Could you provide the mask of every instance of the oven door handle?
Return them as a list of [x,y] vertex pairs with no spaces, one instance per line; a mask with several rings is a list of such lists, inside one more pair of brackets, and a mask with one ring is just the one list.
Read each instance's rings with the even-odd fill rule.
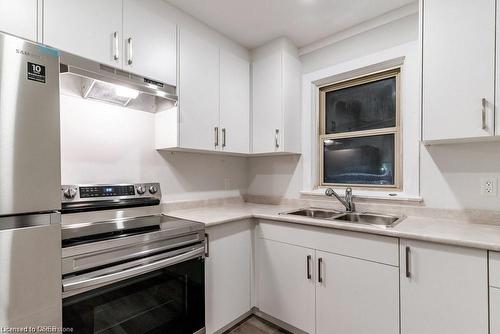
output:
[[108,284],[137,276],[185,261],[204,255],[205,250],[203,246],[196,249],[173,257],[164,259],[116,272],[86,279],[76,280],[73,278],[67,280],[63,280],[63,292],[68,292],[88,288],[97,285]]

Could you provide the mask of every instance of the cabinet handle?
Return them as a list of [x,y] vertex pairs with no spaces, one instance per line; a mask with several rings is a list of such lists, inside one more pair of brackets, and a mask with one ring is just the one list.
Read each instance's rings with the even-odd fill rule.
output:
[[222,128],[222,148],[225,148],[226,146],[226,129],[224,128]]
[[312,257],[311,255],[307,255],[306,261],[307,275],[307,279],[310,280],[312,278],[311,273],[311,271],[310,266]]
[[482,98],[481,103],[481,109],[482,125],[482,129],[485,130],[487,129],[486,118],[486,99],[484,98]]
[[113,47],[113,59],[116,61],[120,60],[119,59],[119,45],[118,32],[114,32],[113,35],[113,42],[114,40]]
[[410,265],[410,256],[411,254],[410,247],[407,246],[405,249],[405,262],[406,278],[411,278]]
[[279,144],[279,129],[276,129],[275,132],[275,148],[278,149],[280,145]]
[[318,282],[321,283],[323,282],[322,273],[322,269],[321,271],[323,259],[322,258],[318,258]]
[[128,59],[127,61],[128,65],[132,65],[133,63],[133,54],[132,39],[130,36],[127,40],[128,48]]
[[209,256],[209,234],[207,233],[205,233],[205,257],[208,258]]
[[214,144],[216,148],[219,146],[219,129],[218,127],[214,127]]

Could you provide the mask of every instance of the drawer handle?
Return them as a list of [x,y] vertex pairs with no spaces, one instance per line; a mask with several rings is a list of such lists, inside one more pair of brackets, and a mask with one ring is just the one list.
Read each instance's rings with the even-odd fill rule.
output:
[[127,63],[128,65],[132,65],[133,63],[133,54],[132,39],[130,36],[127,40],[128,48],[128,58]]
[[279,144],[279,129],[275,129],[275,148],[278,149],[279,149],[280,145]]
[[482,130],[486,130],[487,129],[486,118],[486,99],[484,98],[482,98],[481,103],[481,114],[482,126]]
[[209,234],[207,233],[205,233],[205,257],[208,258],[209,256],[209,250],[210,252],[209,245]]
[[312,278],[310,266],[312,257],[311,255],[307,255],[306,261],[307,275],[307,279],[310,280]]
[[323,282],[322,271],[322,264],[323,260],[322,258],[318,258],[318,282],[321,283]]
[[116,61],[120,60],[119,59],[119,45],[118,32],[114,32],[113,35],[113,41],[114,39],[113,48],[113,59]]
[[410,258],[411,254],[410,247],[407,246],[405,249],[405,260],[406,278],[411,278],[410,263]]

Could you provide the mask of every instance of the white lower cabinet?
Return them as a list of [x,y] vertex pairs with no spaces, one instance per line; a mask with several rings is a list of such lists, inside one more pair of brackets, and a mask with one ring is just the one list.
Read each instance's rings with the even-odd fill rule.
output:
[[[398,242],[396,238],[377,236],[360,233],[264,221],[260,221],[257,228],[257,258],[256,277],[257,305],[260,311],[303,331],[308,333],[325,334],[337,333],[362,334],[399,334],[399,291]],[[370,260],[377,257],[378,261]]]
[[490,287],[489,291],[490,303],[490,334],[500,334],[500,252],[489,252],[489,283]]
[[490,334],[500,334],[500,288],[491,287],[490,290]]
[[208,256],[205,263],[206,267],[205,273],[206,283],[205,303],[206,315],[206,332],[210,334],[227,325],[251,309],[252,263],[252,242],[253,224],[249,219],[244,221],[210,227],[206,229],[208,237]]
[[[258,239],[257,250],[257,270],[256,287],[258,308],[263,312],[308,333],[315,333],[315,287],[313,271],[314,250],[302,247],[264,239]],[[308,273],[308,263],[309,265],[309,276]]]
[[[253,235],[253,222],[247,221],[207,228],[210,239],[210,254],[206,263],[206,314],[207,334],[225,328],[255,305],[263,313],[290,326],[289,330],[314,334],[489,334],[500,334],[500,286],[500,253],[490,252],[488,266],[488,252],[484,250],[340,230],[284,223],[258,219]],[[255,253],[255,273],[252,263]]]
[[401,334],[440,334],[444,333],[463,334],[488,334],[488,275],[487,252],[483,250],[451,246],[412,240],[401,240],[401,326]]
[[318,269],[316,283],[316,334],[342,333],[357,334],[399,334],[399,268],[394,266],[386,265],[345,256],[316,251],[316,264]]

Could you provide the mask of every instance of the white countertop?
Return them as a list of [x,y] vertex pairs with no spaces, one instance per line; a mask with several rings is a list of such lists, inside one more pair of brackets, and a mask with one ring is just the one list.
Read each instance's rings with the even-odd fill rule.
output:
[[265,219],[283,222],[362,232],[404,238],[421,240],[490,250],[500,251],[500,225],[492,225],[461,222],[449,219],[410,216],[392,228],[388,228],[344,222],[289,215],[280,215],[279,213],[300,208],[291,206],[243,203],[239,204],[226,204],[218,206],[203,207],[168,211],[164,214],[173,217],[205,223],[207,227],[250,218]]

